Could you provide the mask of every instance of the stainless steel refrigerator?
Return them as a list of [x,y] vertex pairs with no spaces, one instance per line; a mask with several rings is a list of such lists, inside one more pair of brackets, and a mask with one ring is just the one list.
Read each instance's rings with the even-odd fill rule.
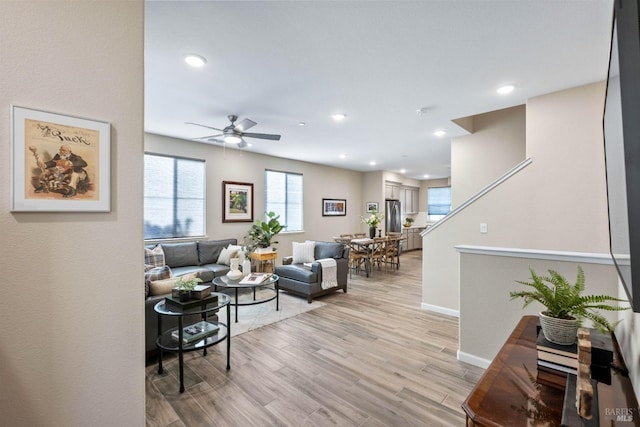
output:
[[401,205],[400,200],[386,199],[385,202],[385,220],[386,232],[401,232],[402,230]]

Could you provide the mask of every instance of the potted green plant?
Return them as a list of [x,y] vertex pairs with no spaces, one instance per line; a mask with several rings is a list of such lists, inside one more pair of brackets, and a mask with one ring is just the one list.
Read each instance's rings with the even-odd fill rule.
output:
[[384,218],[384,214],[378,213],[376,209],[373,209],[369,216],[361,218],[363,223],[367,224],[369,227],[369,235],[372,240],[375,236],[375,232],[377,228],[380,223]]
[[275,214],[274,212],[268,212],[266,215],[266,221],[256,220],[245,237],[246,248],[249,253],[256,251],[257,252],[268,250],[276,250],[275,244],[279,242],[272,239],[287,226],[281,224],[279,221],[280,216]]
[[410,217],[407,217],[403,225],[405,226],[403,227],[410,227],[414,221],[414,219]]
[[198,277],[195,277],[187,279],[183,277],[179,277],[176,282],[176,287],[178,290],[179,296],[179,300],[183,302],[189,300],[190,296],[190,292],[193,291],[198,284],[204,281]]
[[550,276],[540,276],[530,267],[531,281],[515,281],[531,288],[532,290],[510,291],[511,300],[518,298],[524,298],[524,308],[535,300],[547,308],[539,314],[541,327],[546,339],[559,345],[570,345],[575,342],[577,330],[584,318],[590,319],[595,327],[603,331],[613,332],[617,323],[611,324],[607,319],[597,312],[597,310],[614,311],[625,310],[629,308],[616,305],[611,305],[607,302],[627,302],[620,299],[605,295],[582,295],[585,284],[585,277],[582,268],[578,266],[576,282],[572,284],[556,271],[549,270]]

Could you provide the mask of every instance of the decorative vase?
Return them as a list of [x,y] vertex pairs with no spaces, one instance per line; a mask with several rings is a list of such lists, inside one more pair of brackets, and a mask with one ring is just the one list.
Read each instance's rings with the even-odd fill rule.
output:
[[240,271],[239,266],[239,262],[240,262],[239,258],[231,258],[230,263],[230,270],[227,274],[226,276],[231,280],[239,280],[243,277],[243,273]]
[[242,263],[242,275],[245,276],[250,275],[252,271],[251,265],[251,261],[244,255],[243,254],[244,259]]
[[369,236],[372,240],[375,236],[376,232],[376,227],[369,227]]
[[576,339],[578,326],[577,325],[577,319],[562,319],[548,316],[540,311],[539,316],[540,322],[543,334],[548,341],[561,345],[571,345],[575,343]]

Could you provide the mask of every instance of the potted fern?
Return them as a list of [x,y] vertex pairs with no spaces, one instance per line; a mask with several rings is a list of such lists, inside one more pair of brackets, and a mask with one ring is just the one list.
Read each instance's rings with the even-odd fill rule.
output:
[[577,329],[584,318],[590,319],[595,327],[603,331],[613,332],[617,323],[611,324],[607,319],[597,312],[597,310],[614,311],[625,310],[629,308],[616,305],[610,305],[609,302],[627,302],[620,299],[605,295],[582,295],[585,284],[585,277],[582,268],[578,266],[576,282],[572,284],[556,271],[549,270],[550,276],[539,276],[530,266],[531,279],[527,281],[515,281],[531,288],[532,290],[510,291],[511,300],[518,298],[524,298],[524,308],[532,302],[537,301],[547,309],[539,314],[541,327],[546,339],[554,343],[562,345],[572,345],[576,339]]

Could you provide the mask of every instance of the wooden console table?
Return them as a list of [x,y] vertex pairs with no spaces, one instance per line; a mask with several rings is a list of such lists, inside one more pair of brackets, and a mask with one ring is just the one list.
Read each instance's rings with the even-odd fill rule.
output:
[[[467,426],[522,426],[537,425],[560,426],[565,391],[537,383],[537,355],[536,344],[538,316],[524,316],[520,321],[493,361],[462,405],[467,417]],[[629,378],[611,369],[611,386],[600,382],[597,387],[600,425],[613,426],[640,426],[640,415],[637,402]]]

